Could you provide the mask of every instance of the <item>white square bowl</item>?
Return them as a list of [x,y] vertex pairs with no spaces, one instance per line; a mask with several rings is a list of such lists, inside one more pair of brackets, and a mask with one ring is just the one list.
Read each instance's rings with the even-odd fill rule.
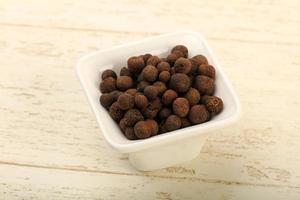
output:
[[[221,128],[234,122],[239,118],[240,112],[240,103],[233,89],[216,58],[208,46],[206,41],[199,33],[188,31],[181,31],[148,38],[138,41],[95,52],[89,55],[82,57],[78,62],[76,69],[78,77],[87,96],[89,102],[95,115],[101,131],[104,137],[113,148],[122,153],[128,153],[129,160],[134,167],[139,170],[146,171],[164,168],[175,164],[193,159],[198,155],[210,131]],[[199,54],[205,55],[208,59],[209,63],[215,67],[216,71],[216,86],[215,95],[221,97],[224,103],[224,108],[221,113],[208,122],[159,135],[147,139],[139,140],[130,140],[126,139],[120,130],[116,122],[113,121],[106,110],[100,105],[99,100],[101,93],[99,89],[100,79],[100,73],[106,69],[112,69],[119,72],[122,67],[127,65],[127,57],[149,53],[163,57],[167,55],[172,47],[179,44],[185,45],[189,48],[189,57]]]

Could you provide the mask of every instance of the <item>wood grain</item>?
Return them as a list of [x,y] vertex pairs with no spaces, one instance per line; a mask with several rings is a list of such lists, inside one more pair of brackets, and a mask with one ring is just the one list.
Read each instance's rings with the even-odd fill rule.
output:
[[[198,193],[205,199],[246,199],[247,194],[252,194],[259,199],[295,199],[300,198],[300,161],[299,157],[300,127],[300,69],[300,54],[299,3],[295,1],[260,0],[227,2],[227,4],[192,1],[187,5],[174,1],[167,7],[165,1],[121,1],[117,2],[95,1],[85,3],[66,0],[54,3],[30,0],[22,2],[14,1],[0,1],[0,52],[2,56],[0,60],[0,152],[0,176],[5,177],[3,184],[8,181],[9,189],[1,187],[0,193],[16,191],[17,196],[7,196],[7,199],[21,198],[17,191],[26,191],[25,197],[34,199],[65,198],[116,199],[120,196],[138,198],[137,193],[145,190],[150,199],[197,199]],[[243,108],[243,118],[234,126],[212,133],[199,156],[193,161],[165,169],[146,173],[138,172],[131,168],[125,155],[120,155],[108,146],[101,135],[74,72],[76,61],[79,57],[93,51],[168,31],[186,28],[198,31],[205,35],[225,69],[241,100]],[[52,178],[48,185],[47,180],[56,176],[72,185],[65,174],[70,174],[69,179],[88,179],[96,174],[92,181],[101,180],[94,186],[71,186],[67,190],[55,185],[57,181]],[[147,180],[153,189],[146,190],[139,186],[134,195],[124,195],[131,182],[138,185]],[[26,172],[25,181],[14,173],[10,168]],[[177,184],[182,190],[170,188],[165,191],[158,190],[170,184]],[[46,177],[41,187],[37,178],[31,179],[30,177]],[[119,190],[122,191],[115,197],[108,196]],[[119,19],[126,19],[128,23],[120,23]],[[109,188],[105,186],[107,180],[111,180]],[[120,185],[121,182],[127,182],[126,186]],[[187,188],[186,184],[191,188],[188,194]],[[103,193],[96,191],[103,188]]]

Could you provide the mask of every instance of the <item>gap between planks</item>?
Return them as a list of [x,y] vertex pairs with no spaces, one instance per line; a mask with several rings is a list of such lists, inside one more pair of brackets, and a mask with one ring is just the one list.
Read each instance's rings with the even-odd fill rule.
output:
[[130,176],[144,177],[155,178],[167,179],[180,180],[185,180],[197,182],[197,181],[206,183],[219,184],[227,185],[246,186],[251,186],[255,187],[256,186],[272,188],[279,188],[300,189],[300,186],[283,185],[275,184],[258,184],[247,182],[231,181],[212,179],[208,179],[196,177],[178,177],[170,176],[156,175],[144,173],[140,172],[141,173],[134,173],[114,172],[101,170],[83,169],[69,168],[53,166],[34,165],[23,163],[19,163],[0,161],[0,165],[16,166],[21,167],[34,168],[43,169],[58,170],[65,171],[82,172],[86,173],[107,174],[113,175]]

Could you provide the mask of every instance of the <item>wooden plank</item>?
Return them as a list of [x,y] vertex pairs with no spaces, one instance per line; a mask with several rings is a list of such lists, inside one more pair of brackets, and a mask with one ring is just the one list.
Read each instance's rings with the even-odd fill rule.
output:
[[0,165],[0,192],[1,198],[12,200],[19,199],[69,199],[76,200],[83,199],[88,200],[93,199],[97,200],[104,199],[144,199],[167,200],[178,200],[185,199],[189,200],[196,199],[231,199],[229,200],[242,199],[248,200],[257,199],[285,199],[294,200],[299,199],[300,195],[299,188],[281,187],[268,187],[230,184],[218,183],[211,183],[201,182],[185,179],[176,180],[178,179],[143,177],[136,177],[120,174],[86,173],[63,170],[59,170],[35,168],[28,168],[6,165]]

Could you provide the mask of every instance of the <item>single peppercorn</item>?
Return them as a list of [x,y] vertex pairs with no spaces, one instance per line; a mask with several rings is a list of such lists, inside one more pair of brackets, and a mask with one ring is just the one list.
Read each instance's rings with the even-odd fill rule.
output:
[[171,53],[174,53],[176,51],[180,51],[186,59],[188,56],[188,48],[186,46],[182,45],[176,45],[171,51]]
[[124,118],[126,119],[126,123],[124,124],[128,127],[131,127],[135,125],[138,121],[140,121],[144,120],[144,118],[140,111],[137,109],[134,108],[129,110],[125,113]]
[[136,94],[135,97],[135,106],[141,109],[147,107],[148,103],[148,100],[145,95],[141,94]]
[[147,61],[151,56],[152,58],[152,55],[148,53],[146,54],[145,54],[141,57],[143,57],[144,63],[147,63]]
[[192,65],[192,63],[190,62],[191,61],[185,58],[179,58],[179,60],[178,58],[174,64],[176,74],[177,73],[182,73],[187,74],[191,71]]
[[189,103],[187,99],[182,97],[178,97],[180,98],[176,98],[173,102],[173,106],[172,106],[174,114],[175,114],[180,117],[183,117],[187,116],[187,115],[189,111]]
[[179,129],[181,126],[181,120],[178,116],[174,115],[170,115],[166,120],[165,123],[165,127],[167,131],[173,131]]
[[109,77],[105,79],[100,83],[100,89],[101,93],[108,93],[113,91],[116,90],[116,81],[113,77]]
[[176,73],[172,75],[169,82],[169,87],[177,92],[186,92],[190,87],[190,81],[189,77],[185,74],[181,73]]
[[132,75],[130,71],[127,67],[122,67],[120,71],[120,76],[127,76],[131,77]]
[[138,92],[137,89],[133,88],[132,88],[125,91],[125,93],[135,96],[134,95]]
[[191,69],[189,73],[189,75],[193,75],[196,71],[197,72],[199,65],[198,61],[196,59],[190,58],[189,61],[190,61],[192,65]]
[[156,67],[161,61],[159,57],[155,56],[151,56],[147,61],[147,63],[146,61],[147,65],[151,65]]
[[178,94],[173,90],[169,89],[165,91],[162,96],[162,103],[167,106],[171,104],[178,96]]
[[160,119],[165,119],[169,116],[170,116],[172,112],[169,108],[165,107],[163,108],[159,111],[159,115]]
[[162,71],[159,75],[159,80],[166,83],[168,82],[171,76],[170,72],[168,71]]
[[109,109],[109,113],[113,120],[116,120],[114,121],[118,122],[123,118],[124,112],[120,107],[118,102],[114,102],[110,107]]
[[188,119],[184,117],[185,118],[181,118],[181,128],[183,128],[191,126],[192,124]]
[[198,103],[200,100],[201,96],[198,90],[194,88],[190,88],[187,92],[184,97],[189,101],[190,106],[192,106],[198,104]]
[[117,77],[116,73],[112,70],[110,69],[106,69],[108,70],[103,71],[102,76],[101,74],[102,80],[103,80],[109,77],[113,77],[112,78],[116,79]]
[[212,95],[214,91],[214,81],[213,79],[206,76],[200,75],[199,75],[195,77],[194,85],[194,89],[195,88],[201,93],[199,94],[203,94]]
[[150,107],[152,109],[156,109],[160,110],[162,107],[162,103],[160,98],[158,97],[153,100],[149,102],[148,107]]
[[159,98],[157,98],[153,100],[148,103],[147,107],[143,108],[142,111],[144,117],[150,119],[152,119],[156,117],[158,113],[162,106],[162,105]]
[[198,68],[198,72],[200,75],[204,75],[209,77],[213,79],[215,78],[215,73],[216,75],[215,68],[213,66],[205,64],[201,64]]
[[137,137],[141,139],[149,138],[149,137],[157,134],[158,130],[158,125],[156,121],[152,120],[144,120],[146,121],[141,121],[137,122],[135,126],[134,127],[134,132]]
[[203,98],[203,102],[209,112],[213,114],[219,114],[223,109],[223,102],[221,98],[214,96],[209,96],[205,95]]
[[125,110],[126,110],[130,109],[134,107],[134,96],[126,93],[124,93],[120,95],[117,101],[119,105],[120,109]]
[[123,93],[121,92],[116,90],[114,91],[113,91],[109,93],[102,94],[100,97],[100,101],[101,105],[108,109],[110,105],[116,101],[117,101],[118,97]]
[[121,76],[119,77],[118,77],[116,82],[117,86],[118,89],[122,91],[124,91],[133,87],[133,79],[131,77],[127,76]]
[[202,55],[197,55],[191,58],[195,59],[198,63],[199,65],[204,64],[208,64],[208,61],[206,57]]
[[167,62],[171,65],[169,66],[173,66],[175,62],[179,57],[177,54],[173,53],[169,54],[167,57]]
[[158,95],[159,91],[157,88],[158,87],[152,86],[149,86],[145,87],[144,91],[144,95],[150,100],[151,100],[155,99]]
[[138,139],[134,133],[134,128],[132,127],[127,127],[124,132],[125,137],[130,140],[133,140]]
[[157,87],[158,91],[158,95],[162,95],[167,89],[167,87],[165,83],[160,81],[156,81],[158,82],[153,83],[153,86]]
[[149,82],[153,82],[157,79],[158,73],[158,71],[156,67],[152,65],[148,65],[143,69],[142,73],[144,81],[145,80]]
[[131,71],[129,72],[135,73],[137,74],[141,72],[145,65],[144,60],[142,57],[138,57],[134,56],[132,57],[130,57],[127,62],[128,68]]
[[191,107],[188,117],[191,123],[192,122],[194,124],[198,124],[208,121],[210,117],[210,115],[205,106],[203,105],[195,105]]
[[157,66],[157,68],[158,72],[167,71],[171,70],[170,69],[170,64],[167,62],[160,62]]

